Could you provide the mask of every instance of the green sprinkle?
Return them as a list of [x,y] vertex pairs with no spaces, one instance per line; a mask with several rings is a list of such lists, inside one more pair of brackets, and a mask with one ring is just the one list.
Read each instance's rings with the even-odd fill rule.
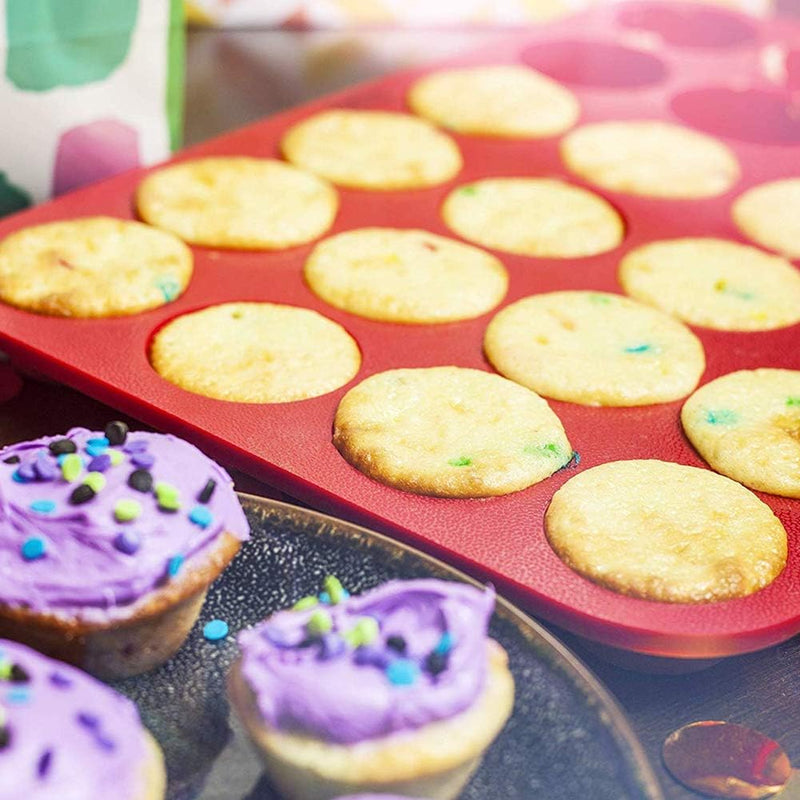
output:
[[478,190],[475,185],[465,185],[458,190],[460,194],[470,196],[477,194]]
[[606,295],[598,293],[591,293],[588,298],[590,302],[597,304],[606,305],[611,303],[611,298]]
[[83,463],[81,457],[76,453],[70,453],[65,456],[61,464],[62,477],[68,482],[73,482],[78,479],[83,469]]
[[543,455],[547,457],[556,457],[562,455],[562,451],[559,445],[552,443],[541,445],[536,445],[530,444],[525,446],[523,450],[526,454],[535,455]]
[[370,644],[378,638],[380,631],[376,618],[366,616],[359,618],[354,628],[353,632],[358,641],[356,647]]
[[332,629],[332,620],[330,614],[326,611],[321,609],[312,613],[306,624],[306,631],[308,635],[314,637],[321,636]]
[[710,410],[706,412],[706,420],[709,424],[716,425],[730,425],[735,424],[738,420],[738,415],[733,411],[729,409],[723,409],[719,410]]
[[738,290],[729,286],[727,282],[723,280],[719,280],[714,285],[714,289],[717,291],[742,300],[751,300],[756,296],[753,292]]
[[107,455],[109,456],[112,466],[117,466],[123,463],[124,457],[123,453],[117,450],[111,449],[107,451]]
[[626,353],[639,353],[646,352],[652,349],[652,346],[649,344],[642,344],[623,348]]
[[4,681],[8,681],[10,678],[12,673],[13,665],[11,661],[4,659],[0,662],[0,680]]
[[171,276],[162,276],[156,279],[156,286],[161,292],[164,298],[165,302],[170,302],[176,298],[180,291],[180,284]]
[[319,602],[317,596],[310,595],[300,599],[292,606],[292,610],[300,611],[315,607]]
[[167,483],[161,482],[157,482],[155,486],[155,492],[159,508],[168,511],[174,511],[180,508],[180,500],[177,488]]
[[114,508],[114,517],[119,522],[124,522],[131,521],[139,517],[141,513],[141,506],[136,500],[130,499],[124,499],[117,502]]
[[84,478],[83,483],[91,487],[95,493],[99,493],[106,485],[106,480],[104,474],[94,471],[88,473]]
[[467,466],[472,464],[472,459],[465,456],[454,458],[449,460],[448,464],[452,466],[457,467]]
[[332,575],[328,575],[323,582],[323,588],[327,593],[330,599],[331,604],[335,605],[341,602],[345,599],[346,595],[345,591],[339,579]]
[[787,398],[786,405],[792,407],[800,406],[800,396],[794,396]]

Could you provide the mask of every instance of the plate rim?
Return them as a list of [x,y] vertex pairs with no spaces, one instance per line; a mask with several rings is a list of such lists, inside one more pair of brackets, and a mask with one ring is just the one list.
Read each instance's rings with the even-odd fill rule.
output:
[[[537,621],[497,592],[495,611],[533,635],[554,657],[551,666],[558,666],[576,689],[582,693],[587,704],[594,706],[598,717],[627,760],[632,773],[649,800],[664,800],[663,790],[644,748],[619,702],[587,665],[566,645]],[[246,504],[270,508],[284,515],[296,515],[308,517],[317,522],[347,529],[351,532],[376,541],[383,546],[397,549],[450,574],[456,579],[477,587],[486,585],[462,570],[436,557],[385,534],[359,524],[307,507],[246,492],[236,491],[246,510]]]

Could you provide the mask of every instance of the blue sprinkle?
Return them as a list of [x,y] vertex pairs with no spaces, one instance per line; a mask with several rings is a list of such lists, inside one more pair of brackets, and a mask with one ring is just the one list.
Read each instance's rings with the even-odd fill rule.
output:
[[184,556],[179,554],[170,558],[167,565],[167,572],[170,577],[175,577],[180,570],[183,564],[184,560]]
[[386,671],[387,677],[392,684],[398,686],[409,686],[414,684],[417,680],[419,676],[419,668],[415,662],[409,659],[399,658],[394,660],[387,666]]
[[349,591],[343,588],[342,589],[341,591],[342,599],[346,599],[350,597],[351,596]]
[[630,353],[639,353],[648,351],[652,349],[652,346],[649,344],[641,344],[624,348],[625,352]]
[[434,650],[437,654],[444,655],[448,654],[452,650],[455,643],[454,637],[450,631],[445,631],[442,635]]
[[178,282],[170,276],[158,278],[155,284],[156,286],[161,292],[164,298],[165,302],[170,302],[176,298],[180,292],[180,286]]
[[56,504],[53,500],[47,499],[40,499],[32,502],[29,506],[30,510],[40,513],[48,514],[55,510]]
[[6,691],[5,698],[7,702],[13,705],[23,705],[28,703],[31,698],[31,690],[25,686],[16,686]]
[[331,599],[329,593],[324,591],[318,595],[320,603],[327,605],[331,605]]
[[738,415],[733,411],[729,409],[716,410],[718,411],[710,410],[706,412],[706,421],[710,424],[715,425],[719,424],[726,425],[730,425],[735,424],[738,420]]
[[206,506],[197,505],[192,508],[189,514],[189,520],[202,528],[208,527],[213,521],[213,516]]
[[104,445],[94,444],[88,443],[85,448],[86,453],[90,456],[95,457],[99,456],[105,453],[108,448],[108,444]]
[[102,454],[95,456],[89,463],[88,467],[89,471],[105,473],[111,466],[111,457],[106,453],[102,453]]
[[87,447],[91,446],[96,447],[108,448],[110,444],[110,440],[104,436],[102,437],[96,437],[88,439],[86,445]]
[[[68,455],[75,455],[66,453],[58,456],[56,460],[59,467],[61,466]],[[84,467],[87,465],[87,461],[84,457],[79,456]]]
[[133,453],[131,457],[131,463],[140,468],[147,469],[151,468],[155,463],[155,457],[152,453],[142,450]]
[[30,482],[33,478],[26,478],[22,473],[21,474],[19,468],[12,473],[12,479],[14,482],[24,484]]
[[218,619],[213,619],[204,625],[203,632],[204,638],[209,641],[217,641],[226,637],[229,632],[229,626],[224,620]]
[[46,545],[43,539],[36,537],[31,537],[24,542],[21,548],[21,553],[24,559],[29,561],[38,559],[44,556],[46,551]]

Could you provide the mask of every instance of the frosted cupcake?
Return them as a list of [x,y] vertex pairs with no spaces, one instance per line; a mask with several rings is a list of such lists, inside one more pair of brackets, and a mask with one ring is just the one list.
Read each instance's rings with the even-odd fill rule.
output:
[[129,431],[124,423],[113,422],[102,433],[76,428],[63,435],[10,445],[0,453],[0,636],[14,639],[106,678],[133,675],[159,665],[179,648],[198,616],[208,586],[231,560],[248,534],[248,525],[227,473],[193,446],[171,435]]
[[328,577],[323,595],[302,599],[292,610],[281,612],[239,636],[242,655],[233,668],[229,682],[230,699],[265,762],[267,773],[283,796],[297,800],[326,800],[351,794],[372,793],[439,799],[456,797],[509,717],[513,704],[514,686],[505,651],[486,634],[495,594],[490,588],[482,591],[465,584],[428,579],[389,582],[361,596],[349,598],[335,579]]
[[6,640],[0,640],[0,800],[142,800],[163,800],[165,791],[165,774],[161,750],[142,724],[136,707],[132,702],[81,671],[45,657],[25,646]]

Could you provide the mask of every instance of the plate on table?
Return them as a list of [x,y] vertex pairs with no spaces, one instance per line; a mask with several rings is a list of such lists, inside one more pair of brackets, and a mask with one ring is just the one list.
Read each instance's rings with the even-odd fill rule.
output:
[[[351,593],[360,593],[390,579],[427,577],[471,581],[467,576],[432,558],[378,534],[310,510],[254,496],[240,495],[251,526],[252,538],[210,590],[198,622],[177,656],[158,670],[113,685],[138,703],[144,720],[165,751],[169,778],[168,800],[281,800],[262,774],[258,760],[228,706],[225,694],[225,674],[237,655],[236,633],[308,594],[316,594],[325,575],[334,573]],[[498,596],[490,634],[507,649],[516,684],[515,711],[459,800],[529,800],[534,797],[569,800],[584,796],[597,800],[662,800],[663,795],[641,747],[617,704],[581,662],[539,625]],[[214,617],[226,620],[231,634],[219,643],[204,640],[202,626]]]

